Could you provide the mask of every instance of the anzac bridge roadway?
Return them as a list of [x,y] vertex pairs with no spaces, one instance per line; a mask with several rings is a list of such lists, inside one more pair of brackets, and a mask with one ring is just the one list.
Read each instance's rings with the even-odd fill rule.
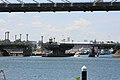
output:
[[99,0],[97,0],[93,2],[68,2],[70,1],[66,2],[59,2],[57,3],[56,1],[56,3],[52,1],[48,0],[51,2],[45,3],[40,3],[34,0],[33,1],[35,2],[31,3],[26,3],[20,0],[16,0],[20,2],[18,3],[10,3],[9,1],[5,0],[6,1],[2,0],[1,1],[3,2],[1,3],[0,4],[0,12],[49,12],[64,11],[70,11],[68,12],[73,11],[85,11],[83,12],[89,11],[93,12],[94,11],[119,11],[120,9],[120,2],[117,2],[113,0],[110,2],[99,2]]
[[113,48],[115,51],[116,47],[118,49],[120,49],[120,44],[112,43],[97,43],[83,42],[58,42],[60,43],[54,42],[46,42],[48,43],[44,43],[44,45],[43,45],[45,49],[51,50],[52,52],[52,54],[46,56],[52,57],[50,56],[54,57],[58,57],[56,56],[60,57],[63,56],[67,56],[65,53],[66,50],[72,49],[74,49],[72,48],[78,46],[76,47],[80,46],[79,47],[85,46],[84,47],[86,46],[90,48],[91,48],[92,52],[93,53],[89,54],[91,57],[95,57],[95,47],[99,49],[109,49]]

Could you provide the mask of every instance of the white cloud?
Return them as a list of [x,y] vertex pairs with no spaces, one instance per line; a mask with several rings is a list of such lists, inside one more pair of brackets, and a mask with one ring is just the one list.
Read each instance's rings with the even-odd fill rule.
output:
[[24,26],[24,23],[18,23],[17,26]]
[[6,24],[6,21],[4,19],[0,19],[0,26],[2,24]]
[[45,22],[39,19],[39,17],[34,17],[33,19],[28,21],[27,23],[30,23],[26,25],[32,28],[32,31],[34,29],[35,30],[39,30],[42,34],[46,34],[47,35],[51,33],[54,33],[59,32],[63,29],[59,29],[58,27],[54,27],[56,26],[51,24],[52,23],[46,22]]
[[85,19],[81,18],[79,19],[81,20],[77,20],[73,22],[73,26],[77,26],[78,28],[81,27],[85,27],[91,24],[91,22]]
[[31,22],[30,26],[34,28],[41,28],[43,25],[43,23],[39,21],[35,21]]
[[11,20],[1,19],[0,20],[0,27],[3,27],[7,25],[11,22]]
[[70,24],[67,28],[66,26],[66,30],[69,31],[76,30],[77,29],[81,29],[87,27],[92,24],[91,22],[83,18],[78,19],[80,20],[76,20],[71,23]]
[[11,31],[7,28],[6,29],[6,25],[7,27],[8,25],[10,22],[10,20],[0,19],[0,32],[2,33],[6,31]]
[[46,27],[48,32],[58,32],[60,30],[55,27],[51,25],[47,25]]
[[4,28],[0,28],[0,32],[10,31],[8,29]]
[[[119,12],[118,15],[109,15],[108,17],[108,13],[102,15],[97,13],[91,13],[88,15],[84,14],[79,15],[72,13],[68,14],[72,17],[65,16],[67,17],[61,16],[60,17],[58,13],[53,14],[56,16],[51,15],[52,13],[49,16],[45,14],[44,15],[40,13],[41,14],[36,15],[27,13],[14,13],[16,14],[10,13],[12,14],[2,14],[0,17],[1,17],[0,22],[0,30],[1,36],[3,36],[5,31],[10,31],[11,35],[13,34],[13,36],[16,34],[20,35],[18,34],[22,33],[24,36],[26,33],[30,34],[30,38],[33,39],[37,40],[39,39],[41,35],[48,36],[48,35],[51,36],[61,38],[60,36],[63,35],[66,37],[69,36],[78,41],[81,39],[96,39],[105,40],[109,39],[120,40],[118,33],[119,35]],[[110,39],[108,36],[110,35],[112,35]],[[114,34],[113,32],[114,29]],[[5,16],[2,16],[3,15]]]

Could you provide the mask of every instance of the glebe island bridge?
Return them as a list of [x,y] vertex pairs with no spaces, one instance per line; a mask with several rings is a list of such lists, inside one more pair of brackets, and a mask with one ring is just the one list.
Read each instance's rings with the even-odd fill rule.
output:
[[[108,2],[104,2],[103,0],[94,0],[92,3],[91,1],[85,2],[72,2],[68,0],[60,0],[63,2],[55,2],[51,0],[46,0],[49,2],[45,3],[41,3],[36,0],[32,0],[32,3],[25,2],[22,0],[16,0],[17,2],[18,3],[11,2],[8,0],[0,0],[1,1],[0,6],[0,12],[10,12],[8,13],[15,12],[52,12],[69,11],[67,12],[76,11],[84,11],[82,12],[91,11],[89,12],[98,11],[120,11],[120,2],[116,0],[112,0]],[[48,43],[45,47],[48,49],[52,49],[54,54],[55,53],[57,52],[59,56],[62,52],[64,55],[65,50],[71,49],[74,45],[75,44],[70,45],[72,44],[62,44],[56,45],[56,44],[52,46],[51,42],[50,44]],[[10,49],[14,47],[15,48],[23,48],[24,55],[30,51],[31,51],[31,50],[28,45],[26,47],[26,44],[19,45],[7,44],[2,44],[1,46],[0,44],[0,49],[3,50],[3,48],[8,48]],[[112,45],[110,46],[108,43],[107,48],[108,46],[113,47],[115,45]],[[99,46],[101,45],[97,45],[95,46]],[[92,54],[93,56],[96,54]],[[57,48],[56,49],[56,50],[53,49]],[[102,44],[101,46],[103,46]]]

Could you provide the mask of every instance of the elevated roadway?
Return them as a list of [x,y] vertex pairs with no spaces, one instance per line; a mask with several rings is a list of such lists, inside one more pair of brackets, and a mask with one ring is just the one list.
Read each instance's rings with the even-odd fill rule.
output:
[[44,56],[49,57],[66,57],[69,56],[65,54],[65,51],[70,49],[74,47],[74,45],[72,44],[61,44],[60,42],[60,44],[56,42],[46,42],[48,43],[44,43],[43,46],[45,49],[53,51],[52,52],[52,53]]
[[92,48],[91,49],[91,54],[90,52],[89,57],[95,57],[96,54],[95,49],[96,48],[101,50],[102,49],[111,49],[112,48],[114,52],[118,50],[119,48],[120,50],[120,44],[116,43],[95,43],[91,42],[93,43],[89,42],[63,42],[59,43],[62,44],[66,45],[64,44],[69,45],[74,45],[73,49],[71,50],[76,49],[78,49],[82,47]]
[[114,43],[99,43],[85,42],[61,42],[58,44],[62,44],[66,45],[64,44],[68,45],[72,45],[76,46],[74,45],[82,46],[86,46],[93,47],[91,46],[98,47],[100,49],[110,49],[116,47],[116,46],[116,44],[117,46],[118,47],[120,47],[120,45],[117,45],[118,44]]
[[52,56],[50,53],[50,56],[54,57],[55,56],[56,57],[65,56],[65,51],[71,49],[77,45],[77,47],[78,45],[80,49],[80,46],[89,46],[90,49],[91,47],[92,53],[89,55],[92,57],[96,56],[95,55],[95,47],[97,47],[99,49],[111,49],[111,48],[115,49],[117,48],[115,47],[120,48],[120,45],[115,43],[97,43],[83,42],[59,42],[61,43],[53,42],[46,42],[48,43],[44,43],[44,48],[48,49],[49,50],[53,51]]
[[70,11],[68,12],[73,11],[82,11],[86,12],[87,11],[92,11],[90,12],[95,11],[120,11],[120,2],[74,2],[70,3],[0,3],[0,12],[49,12],[64,11]]
[[32,53],[31,46],[30,45],[20,44],[0,44],[0,51],[1,51],[3,56],[10,56],[10,53],[6,50],[11,49],[22,49],[23,51],[23,56],[30,56]]

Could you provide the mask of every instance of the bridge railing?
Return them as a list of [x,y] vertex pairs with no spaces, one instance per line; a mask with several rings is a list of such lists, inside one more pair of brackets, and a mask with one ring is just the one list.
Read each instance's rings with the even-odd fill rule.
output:
[[[23,3],[12,3],[8,4],[4,3],[0,3],[0,7],[29,7],[29,8],[32,7],[61,7],[61,6],[65,7],[69,6],[68,7],[80,6],[111,6],[111,2],[97,2],[99,3],[95,2],[97,3],[91,2],[75,2],[71,3],[38,3],[40,4],[36,3],[27,3],[21,4]],[[115,6],[120,6],[120,2],[113,2],[112,4]],[[25,6],[20,6],[23,5]],[[95,4],[96,5],[94,5],[94,4]],[[6,6],[6,5],[7,5],[8,6]],[[39,5],[41,6],[38,6]]]

